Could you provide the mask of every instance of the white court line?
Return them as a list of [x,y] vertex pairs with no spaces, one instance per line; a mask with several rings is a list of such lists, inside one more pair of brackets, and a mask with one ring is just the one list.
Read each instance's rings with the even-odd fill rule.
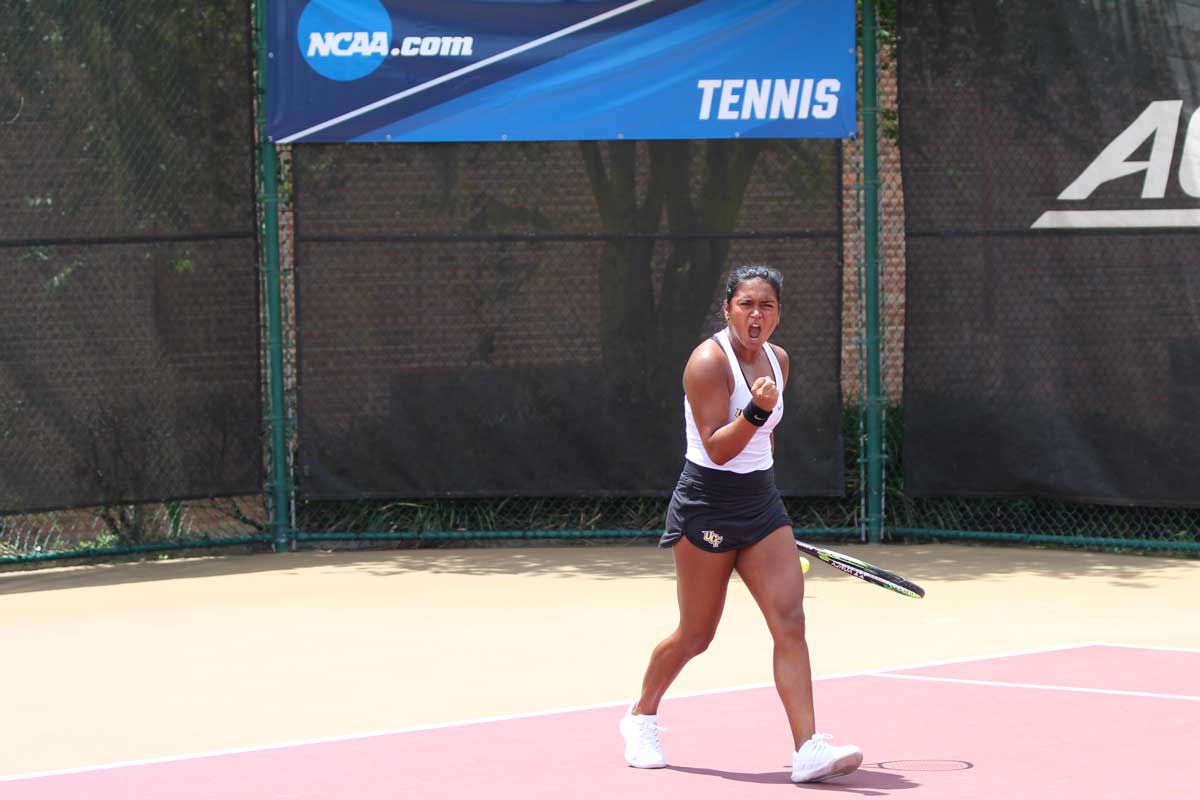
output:
[[1096,642],[1089,645],[1092,646],[1098,646],[1131,649],[1139,649],[1166,652],[1172,652],[1190,654],[1200,654],[1200,649],[1194,648],[1186,648],[1152,645],[1123,644],[1119,643]]
[[[627,706],[632,701],[625,700],[539,711],[472,719],[386,730],[291,741],[287,742],[158,757],[55,770],[0,776],[0,783],[119,769],[267,751],[460,727]],[[883,676],[890,672],[1027,655],[1097,646],[1089,642],[1014,651],[988,655],[956,658],[814,677],[814,682],[868,676]],[[697,697],[774,687],[772,683],[762,683],[668,695],[668,699]]]
[[1179,208],[1175,209],[1086,210],[1060,211],[1046,211],[1030,226],[1035,229],[1147,228],[1176,228],[1200,226],[1200,209]]
[[278,139],[277,143],[288,143],[395,102],[534,48],[592,26],[641,6],[646,5],[656,0],[635,0],[631,2],[519,46],[497,54],[470,65],[397,93],[290,135]]
[[958,664],[1056,652],[1094,647],[1105,647],[1123,649],[1139,649],[1168,652],[1200,654],[1200,649],[1181,648],[1152,645],[1141,645],[1107,642],[1091,641],[1029,649],[987,655],[956,658],[870,670],[828,677],[847,677],[857,675],[870,675]]
[[1100,646],[1094,642],[1081,642],[1077,643],[1019,650],[987,655],[963,657],[909,664],[851,673],[841,676],[830,677],[845,677],[861,675],[875,675],[900,671],[926,668],[1031,655]]
[[1200,701],[1200,696],[1170,694],[1149,692],[1054,685],[1049,685],[970,679],[883,673],[878,673],[875,677],[903,680],[961,684],[996,687],[1045,690],[1080,693],[1087,693],[1193,701]]

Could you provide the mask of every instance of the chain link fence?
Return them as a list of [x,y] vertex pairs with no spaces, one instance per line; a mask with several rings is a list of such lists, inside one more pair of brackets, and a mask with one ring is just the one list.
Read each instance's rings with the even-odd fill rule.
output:
[[0,559],[10,560],[257,542],[263,529],[258,315],[247,8],[236,0],[204,4],[47,2],[3,2],[0,42],[0,282]]
[[[0,1],[8,26],[0,32],[0,177],[0,296],[0,563],[230,546],[265,549],[279,513],[299,546],[489,542],[500,539],[657,541],[670,487],[654,492],[616,488],[611,494],[486,492],[454,497],[389,491],[390,478],[419,462],[423,433],[407,431],[408,450],[360,457],[392,459],[375,470],[383,479],[353,500],[313,489],[312,468],[324,469],[323,486],[336,488],[344,470],[311,445],[349,434],[364,410],[386,412],[390,395],[377,386],[396,371],[415,374],[449,358],[481,370],[521,359],[600,361],[607,339],[578,337],[578,330],[603,327],[596,310],[578,307],[498,336],[495,321],[513,310],[492,300],[528,298],[531,262],[602,263],[611,244],[577,144],[564,161],[516,158],[501,173],[464,170],[484,149],[384,145],[346,161],[339,147],[277,148],[280,170],[279,252],[286,409],[274,421],[286,427],[286,453],[274,453],[267,433],[266,315],[256,227],[251,23],[245,4],[231,0],[200,5],[42,2]],[[885,535],[892,539],[981,539],[1193,552],[1200,548],[1200,510],[1113,506],[1034,498],[989,499],[914,497],[905,492],[903,430],[906,258],[892,18],[885,15],[880,70],[880,273]],[[832,247],[843,268],[839,285],[821,289],[837,307],[839,401],[822,412],[841,435],[837,491],[784,498],[797,528],[807,536],[864,537],[865,341],[863,162],[860,140],[839,146],[841,208]],[[813,230],[788,238],[810,211],[798,197],[822,156],[782,148],[770,156],[773,168],[794,168],[795,185],[760,183],[742,225],[721,246],[721,269],[731,260],[829,260],[827,251],[806,249]],[[422,204],[390,210],[396,223],[385,235],[355,214],[314,222],[303,206],[330,191],[368,204],[380,170],[400,170],[396,185],[422,174]],[[452,274],[473,305],[413,350],[414,313],[428,297],[421,269]],[[674,238],[656,230],[630,238],[659,282],[680,247],[713,231],[689,230]],[[275,457],[287,460],[289,508],[275,509],[264,490]],[[801,359],[827,357],[806,351],[814,332],[798,327],[782,332]],[[675,403],[662,415],[668,450],[683,431]],[[343,259],[371,271],[357,282],[319,264]],[[557,278],[573,292],[603,293],[564,270]],[[540,176],[573,171],[576,183],[556,191]],[[470,384],[482,409],[495,384]],[[683,360],[672,351],[662,361],[676,379]],[[312,424],[344,421],[328,440]],[[403,277],[389,273],[400,256],[415,270]],[[568,351],[537,349],[550,332]],[[367,444],[387,429],[355,433]],[[409,384],[405,394],[421,401],[421,386]],[[302,313],[323,304],[336,314]]]
[[[718,324],[720,299],[712,292],[730,262],[766,260],[784,268],[789,311],[777,335],[810,377],[806,393],[788,401],[831,421],[825,433],[799,446],[811,459],[845,426],[845,439],[858,441],[857,404],[848,416],[837,390],[841,242],[836,193],[841,180],[836,147],[820,143],[631,143],[619,144],[438,145],[395,147],[298,146],[285,152],[299,198],[294,222],[301,372],[297,528],[299,540],[518,537],[551,538],[657,538],[682,448],[679,378],[688,351]],[[740,214],[725,229],[660,227],[658,216],[630,229],[597,176],[629,169],[631,196],[643,209],[654,202],[652,172],[665,168],[691,175],[665,203],[696,208],[695,217],[711,217],[705,186],[735,173],[739,159],[753,165]],[[799,527],[825,532],[857,530],[857,457],[853,455],[850,500],[838,484],[827,498],[787,497]],[[606,394],[615,391],[639,413],[611,421],[594,413],[585,423],[556,418],[575,396],[594,412],[616,405]],[[486,496],[440,497],[428,490],[395,501],[395,486],[437,481]],[[507,480],[563,487],[552,497],[514,489],[488,494],[486,488]],[[437,428],[439,456],[411,450],[424,431]],[[644,286],[612,297],[624,274],[649,278]],[[555,463],[556,437],[569,442],[570,463]],[[380,195],[370,187],[403,184],[404,196]],[[425,312],[431,296],[445,298],[429,325]],[[814,481],[785,467],[780,481]],[[653,345],[646,351],[628,352],[633,336]],[[627,465],[611,473],[621,449],[629,450]],[[348,491],[367,498],[353,503],[335,498]],[[690,282],[671,288],[684,267]],[[841,467],[841,445],[828,453]],[[592,492],[568,483],[582,477]],[[630,437],[627,427],[649,421]],[[395,442],[395,453],[374,443]],[[367,470],[363,458],[382,459]]]
[[[924,318],[957,315],[959,330],[933,345],[950,351],[938,389],[949,398],[962,383],[989,398],[993,418],[1020,417],[1025,406],[1038,409],[1028,417],[1029,429],[1046,425],[1048,397],[1064,398],[1058,412],[1084,418],[1101,408],[1110,420],[1153,419],[1155,424],[1195,417],[1162,401],[1176,391],[1138,366],[1166,356],[1160,316],[1174,314],[1175,336],[1188,337],[1189,321],[1178,300],[1192,289],[1167,267],[1188,259],[1173,232],[1153,233],[1137,245],[1128,237],[1099,239],[1084,251],[1081,239],[1033,239],[1015,196],[1043,196],[1048,204],[1071,178],[1045,180],[1054,169],[1071,170],[1067,157],[1093,156],[1102,147],[1088,140],[1106,127],[1116,132],[1130,120],[1108,103],[1092,106],[1091,80],[1122,98],[1140,97],[1130,82],[1174,72],[1196,55],[1195,40],[1184,17],[1172,17],[1167,5],[1151,5],[1133,14],[1146,30],[1133,35],[1116,16],[1098,8],[1061,3],[1021,2],[961,6],[951,14],[925,8],[908,8],[898,30],[893,16],[890,33],[917,37],[906,50],[910,123],[916,96],[927,92],[920,122],[937,125],[937,139],[916,139],[900,102],[894,49],[881,57],[881,264],[886,422],[885,528],[891,539],[959,539],[1183,552],[1200,551],[1200,510],[1168,504],[1102,503],[1054,499],[1050,482],[1041,496],[969,497],[971,464],[1020,462],[1028,443],[982,436],[984,420],[937,419],[924,423],[951,431],[979,453],[947,473],[959,497],[913,496],[905,484],[905,387],[906,299],[913,294],[906,275],[906,234],[901,141],[911,146],[923,169],[936,171],[938,186],[967,187],[941,194],[936,220],[917,223],[929,266],[934,260],[927,243],[937,235],[957,250],[936,275],[944,308],[931,308],[927,291]],[[1130,448],[1146,462],[1123,475],[1125,487],[1138,483],[1163,496],[1195,494],[1179,488],[1189,471],[1172,470],[1166,453],[1150,454],[1146,439],[1129,435]],[[1080,459],[1095,473],[1118,468],[1111,443]],[[1005,276],[982,286],[966,264],[980,253]],[[1132,432],[1110,422],[1094,433],[1100,441],[1115,442]],[[1137,251],[1157,246],[1155,269],[1135,265]],[[1034,94],[1048,90],[1064,108],[1051,111]],[[1048,73],[1039,54],[1052,51],[1061,59]],[[991,316],[963,316],[961,309],[989,308]],[[1043,454],[1033,458],[1070,461],[1068,454]],[[1142,43],[1157,34],[1178,44]],[[1049,301],[1060,305],[1049,314],[1036,308]],[[1021,32],[1038,31],[1043,39],[1031,41]],[[1066,30],[1074,33],[1073,41],[1056,41]],[[1090,66],[1082,75],[1072,58]],[[1124,53],[1126,34],[1137,40]],[[992,230],[972,229],[982,219]],[[1090,70],[1102,60],[1104,72]]]

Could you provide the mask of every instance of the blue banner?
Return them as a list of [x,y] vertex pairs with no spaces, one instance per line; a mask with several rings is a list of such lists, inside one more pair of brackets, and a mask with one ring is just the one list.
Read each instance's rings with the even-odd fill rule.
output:
[[623,2],[552,0],[269,0],[268,136],[275,142],[418,141],[492,141],[759,138],[850,138],[856,131],[855,1],[851,0],[635,0]]

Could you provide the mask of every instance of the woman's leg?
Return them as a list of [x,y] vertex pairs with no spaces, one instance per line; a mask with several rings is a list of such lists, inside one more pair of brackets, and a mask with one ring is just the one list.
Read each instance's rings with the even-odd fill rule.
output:
[[676,567],[679,620],[677,629],[655,647],[644,677],[641,695],[631,711],[635,714],[656,715],[662,697],[687,662],[707,648],[715,633],[722,614],[729,579],[738,556],[738,552],[712,553],[702,551],[684,537],[672,548]]
[[810,659],[805,633],[805,621],[803,608],[804,578],[790,527],[781,527],[755,544],[737,551],[736,568],[763,613],[774,642],[774,679],[792,731],[796,750],[816,732]]

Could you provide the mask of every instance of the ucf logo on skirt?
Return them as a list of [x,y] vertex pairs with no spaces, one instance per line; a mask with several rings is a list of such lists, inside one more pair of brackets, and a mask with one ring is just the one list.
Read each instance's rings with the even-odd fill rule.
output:
[[703,540],[714,548],[719,547],[723,540],[723,537],[712,530],[702,530]]

